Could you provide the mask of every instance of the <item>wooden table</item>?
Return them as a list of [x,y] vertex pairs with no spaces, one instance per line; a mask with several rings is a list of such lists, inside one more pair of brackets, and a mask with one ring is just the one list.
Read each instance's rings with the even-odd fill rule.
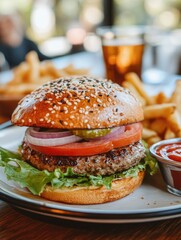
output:
[[0,114],[0,124],[5,122],[9,120],[9,118],[4,116],[1,116]]
[[10,206],[4,202],[0,201],[0,239],[3,240],[30,240],[44,240],[69,239],[84,240],[82,239],[91,240],[114,240],[123,239],[137,240],[135,239],[144,240],[150,240],[154,239],[165,240],[177,240],[181,239],[181,218],[159,221],[143,223],[125,224],[111,224],[107,225],[103,224],[93,224],[73,222],[61,221],[57,222],[48,222],[45,216],[43,220],[42,219],[38,219],[32,216],[27,216],[22,213],[15,210]]

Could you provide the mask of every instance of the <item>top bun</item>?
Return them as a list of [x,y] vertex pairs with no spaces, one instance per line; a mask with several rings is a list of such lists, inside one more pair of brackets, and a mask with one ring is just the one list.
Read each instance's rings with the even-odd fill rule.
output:
[[73,77],[64,77],[47,83],[42,86],[23,98],[19,103],[12,116],[12,122],[17,125],[22,126],[33,126],[49,128],[72,129],[84,129],[105,128],[118,126],[137,122],[143,120],[143,111],[139,102],[131,92],[114,83],[105,79],[99,79],[88,76],[75,76]]

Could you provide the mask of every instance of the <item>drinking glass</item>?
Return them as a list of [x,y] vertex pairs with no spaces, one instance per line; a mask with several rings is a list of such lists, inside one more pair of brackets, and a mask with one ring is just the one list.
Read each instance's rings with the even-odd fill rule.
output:
[[105,65],[106,73],[106,77],[117,83],[121,85],[125,79],[125,75],[129,72],[135,72],[140,78],[142,71],[142,62],[144,50],[144,28],[140,26],[136,26],[120,27],[112,26],[114,27],[99,27],[97,30],[97,34],[101,37],[103,56]]

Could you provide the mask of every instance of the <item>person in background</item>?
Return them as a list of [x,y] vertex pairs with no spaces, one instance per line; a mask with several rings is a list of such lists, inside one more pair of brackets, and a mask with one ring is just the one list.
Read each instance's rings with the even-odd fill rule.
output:
[[24,30],[20,17],[16,14],[10,14],[8,15],[0,15],[0,53],[3,54],[10,68],[12,68],[18,65],[23,61],[25,60],[25,57],[28,52],[32,51],[36,51],[41,62],[43,60],[49,59],[49,57],[42,54],[35,43],[24,35]]

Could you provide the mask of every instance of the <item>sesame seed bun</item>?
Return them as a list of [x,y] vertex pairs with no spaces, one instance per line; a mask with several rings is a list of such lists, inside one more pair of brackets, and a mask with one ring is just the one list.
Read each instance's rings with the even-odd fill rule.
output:
[[138,122],[143,120],[143,111],[139,102],[132,93],[116,84],[104,79],[99,79],[88,76],[76,76],[72,77],[64,77],[47,83],[22,99],[19,103],[12,116],[12,122],[17,125],[22,126],[35,126],[49,128],[72,129],[85,129],[102,128],[113,127]]
[[130,194],[131,193],[140,186],[143,180],[145,173],[144,171],[140,171],[137,177],[130,177],[121,179],[113,180],[111,189],[106,189],[104,186],[100,187],[78,187],[59,189],[54,189],[50,186],[46,186],[46,187],[41,196],[49,200],[67,203],[72,204],[99,204],[107,202],[112,202],[112,201],[120,199]]

